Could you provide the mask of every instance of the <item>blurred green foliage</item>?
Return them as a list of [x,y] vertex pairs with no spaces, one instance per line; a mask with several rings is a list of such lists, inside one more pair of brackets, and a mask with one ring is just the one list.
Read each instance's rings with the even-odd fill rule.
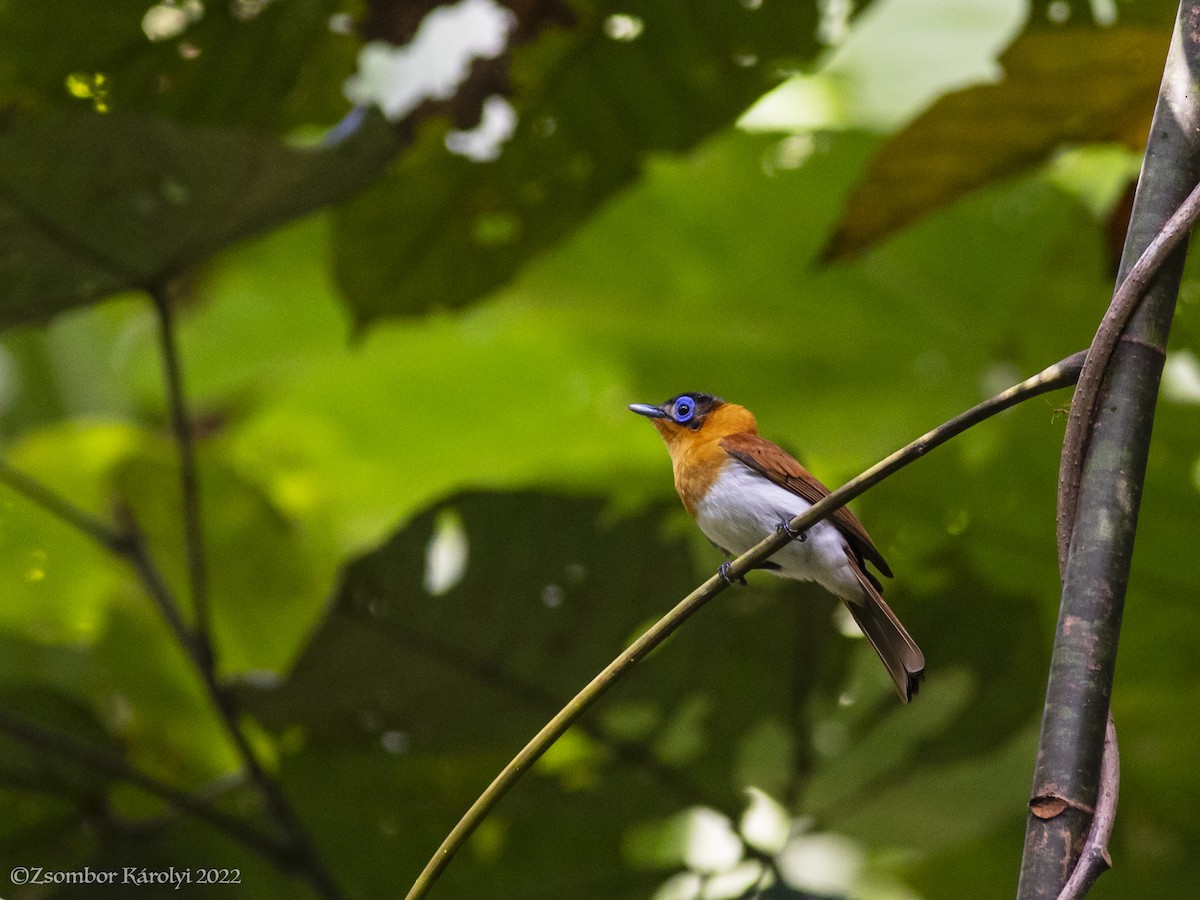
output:
[[[139,27],[149,0],[83,18],[74,3],[0,4],[0,322],[0,436],[5,460],[106,522],[132,514],[174,594],[187,597],[177,451],[170,440],[154,312],[144,289],[180,275],[182,359],[199,444],[202,507],[219,675],[235,689],[244,730],[348,898],[400,895],[462,812],[525,741],[602,666],[718,564],[674,500],[663,446],[624,405],[704,389],[753,407],[763,429],[835,485],[959,410],[1087,344],[1112,288],[1106,220],[1138,162],[1129,149],[1076,144],[1101,99],[1086,90],[1038,97],[1038,154],[1011,157],[966,197],[928,199],[915,221],[846,262],[820,262],[873,161],[905,141],[919,149],[927,117],[894,137],[847,126],[864,85],[821,74],[822,40],[856,28],[806,4],[673,2],[572,3],[575,22],[548,27],[506,57],[519,127],[495,163],[468,161],[445,150],[446,120],[417,121],[381,177],[396,138],[374,121],[335,147],[301,148],[348,109],[339,93],[359,45],[336,17],[365,13],[357,2],[212,3],[177,37],[151,43]],[[887,593],[929,658],[928,681],[914,705],[899,707],[880,667],[820,592],[762,577],[722,596],[637,668],[536,766],[452,864],[434,897],[738,897],[772,857],[787,881],[771,896],[946,897],[1010,895],[1014,888],[1058,591],[1053,502],[1066,396],[1050,396],[988,422],[866,494],[856,507],[897,574]],[[15,491],[0,486],[0,869],[240,868],[231,897],[309,897],[311,885],[261,847],[182,809],[163,794],[186,791],[270,837],[273,825],[198,677],[127,566]],[[1179,303],[1169,396],[1159,407],[1113,704],[1121,739],[1123,788],[1110,872],[1093,897],[1178,897],[1200,888],[1194,727],[1200,574],[1189,562],[1200,527],[1200,270],[1191,269]],[[1067,68],[1103,41],[1121,56],[1169,35],[1171,4],[1035,4],[1022,47],[1048,37]],[[819,128],[748,133],[730,124],[762,94],[799,69],[845,103]],[[953,142],[923,148],[962,161],[1012,127],[974,102],[1011,84],[974,90]],[[175,896],[173,887],[20,886],[0,877],[4,897]],[[923,13],[956,10],[971,29],[970,3],[893,0],[888,14],[911,16],[916,53]],[[66,88],[76,73],[105,75],[104,114]],[[130,783],[129,770],[157,781],[158,793]],[[872,216],[896,198],[877,188]]]

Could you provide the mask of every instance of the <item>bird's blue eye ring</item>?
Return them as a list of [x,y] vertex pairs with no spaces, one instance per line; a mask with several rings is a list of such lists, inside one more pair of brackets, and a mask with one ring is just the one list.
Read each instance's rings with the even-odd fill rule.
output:
[[694,413],[695,404],[691,397],[684,397],[677,399],[673,407],[672,414],[673,418],[680,423],[686,423],[691,419]]

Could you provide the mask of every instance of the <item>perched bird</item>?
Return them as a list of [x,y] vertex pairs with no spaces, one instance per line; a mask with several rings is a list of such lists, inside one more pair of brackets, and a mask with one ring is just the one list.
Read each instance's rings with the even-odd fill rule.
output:
[[[684,505],[709,540],[728,555],[744,553],[774,530],[786,530],[791,519],[831,492],[783,449],[759,436],[755,418],[748,409],[705,393],[681,394],[658,406],[634,403],[628,409],[649,419],[667,444],[673,466],[675,486]],[[924,676],[924,655],[881,596],[880,582],[864,567],[867,560],[889,578],[892,573],[860,521],[844,506],[778,551],[764,566],[778,575],[802,581],[814,581],[843,601],[886,667],[902,700],[909,702]],[[720,570],[728,578],[728,562]]]

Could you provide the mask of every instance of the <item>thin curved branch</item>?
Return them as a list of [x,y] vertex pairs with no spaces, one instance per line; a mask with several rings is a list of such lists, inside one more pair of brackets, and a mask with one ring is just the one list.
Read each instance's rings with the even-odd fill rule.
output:
[[1098,799],[1088,836],[1075,867],[1056,900],[1081,900],[1102,873],[1112,867],[1112,861],[1107,849],[1115,820],[1120,782],[1119,755],[1114,721],[1110,712],[1107,722]]
[[[730,563],[726,577],[715,573],[639,637],[556,714],[505,767],[457,823],[410,888],[406,900],[418,900],[425,897],[458,850],[514,784],[571,725],[640,660],[647,655],[699,609],[729,586],[730,581],[746,575],[790,541],[783,531],[772,534]],[[875,465],[791,520],[788,527],[794,532],[803,532],[872,486],[963,431],[997,413],[1034,396],[1076,383],[1085,356],[1083,350],[935,428]]]
[[1090,347],[1071,403],[1060,466],[1057,523],[1060,572],[1065,570],[1067,554],[1074,527],[1083,463],[1087,453],[1088,435],[1104,375],[1121,334],[1144,294],[1147,286],[1164,262],[1187,236],[1200,215],[1200,185],[1197,185],[1146,248],[1114,294]]

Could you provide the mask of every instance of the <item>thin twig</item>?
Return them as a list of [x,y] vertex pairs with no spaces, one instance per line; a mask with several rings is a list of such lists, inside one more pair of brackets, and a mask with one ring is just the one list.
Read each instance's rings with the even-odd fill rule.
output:
[[1112,867],[1108,846],[1114,824],[1118,800],[1120,775],[1119,766],[1119,753],[1114,722],[1110,711],[1107,723],[1097,802],[1087,839],[1069,879],[1059,894],[1057,900],[1078,900],[1086,895],[1092,885],[1102,873]]
[[77,529],[110,551],[120,553],[121,534],[101,519],[83,510],[23,472],[11,466],[6,460],[0,459],[0,482],[6,485],[56,517]]
[[132,515],[132,511],[122,505],[117,506],[117,515],[121,521],[120,542],[111,549],[120,557],[124,558],[133,569],[147,593],[180,645],[197,668],[202,668],[211,665],[207,643],[199,633],[184,620],[176,598],[150,555],[143,535]]
[[[406,900],[418,900],[426,895],[458,850],[511,787],[574,722],[643,657],[647,655],[701,607],[728,587],[730,582],[749,573],[791,540],[782,530],[767,537],[730,563],[726,576],[713,575],[640,636],[557,713],[504,768],[457,823],[411,887]],[[1031,397],[1076,383],[1085,354],[1082,350],[928,432],[830,494],[788,523],[792,533],[805,531],[872,486],[978,422]]]
[[1122,332],[1140,301],[1148,284],[1171,253],[1189,233],[1200,214],[1200,185],[1197,185],[1143,252],[1115,293],[1092,342],[1071,403],[1060,466],[1057,523],[1060,572],[1065,572],[1067,555],[1074,526],[1084,459],[1087,452],[1088,434],[1100,388],[1110,359]]
[[273,819],[286,834],[290,843],[293,870],[303,873],[315,890],[326,900],[339,900],[342,896],[341,890],[323,864],[308,834],[279,785],[266,773],[240,724],[240,711],[232,694],[217,679],[211,667],[200,670],[207,690],[219,714],[220,719],[241,758],[248,777],[262,796]]
[[173,318],[171,285],[165,281],[154,285],[150,291],[157,315],[166,386],[172,426],[180,456],[180,475],[184,536],[189,584],[196,630],[209,643],[209,616],[206,567],[194,435],[189,418]]
[[276,839],[253,828],[244,820],[215,808],[207,801],[163,782],[134,768],[123,759],[71,737],[17,717],[0,707],[0,732],[42,751],[46,751],[129,784],[166,801],[173,807],[213,826],[249,847],[281,864],[286,861],[286,849]]

